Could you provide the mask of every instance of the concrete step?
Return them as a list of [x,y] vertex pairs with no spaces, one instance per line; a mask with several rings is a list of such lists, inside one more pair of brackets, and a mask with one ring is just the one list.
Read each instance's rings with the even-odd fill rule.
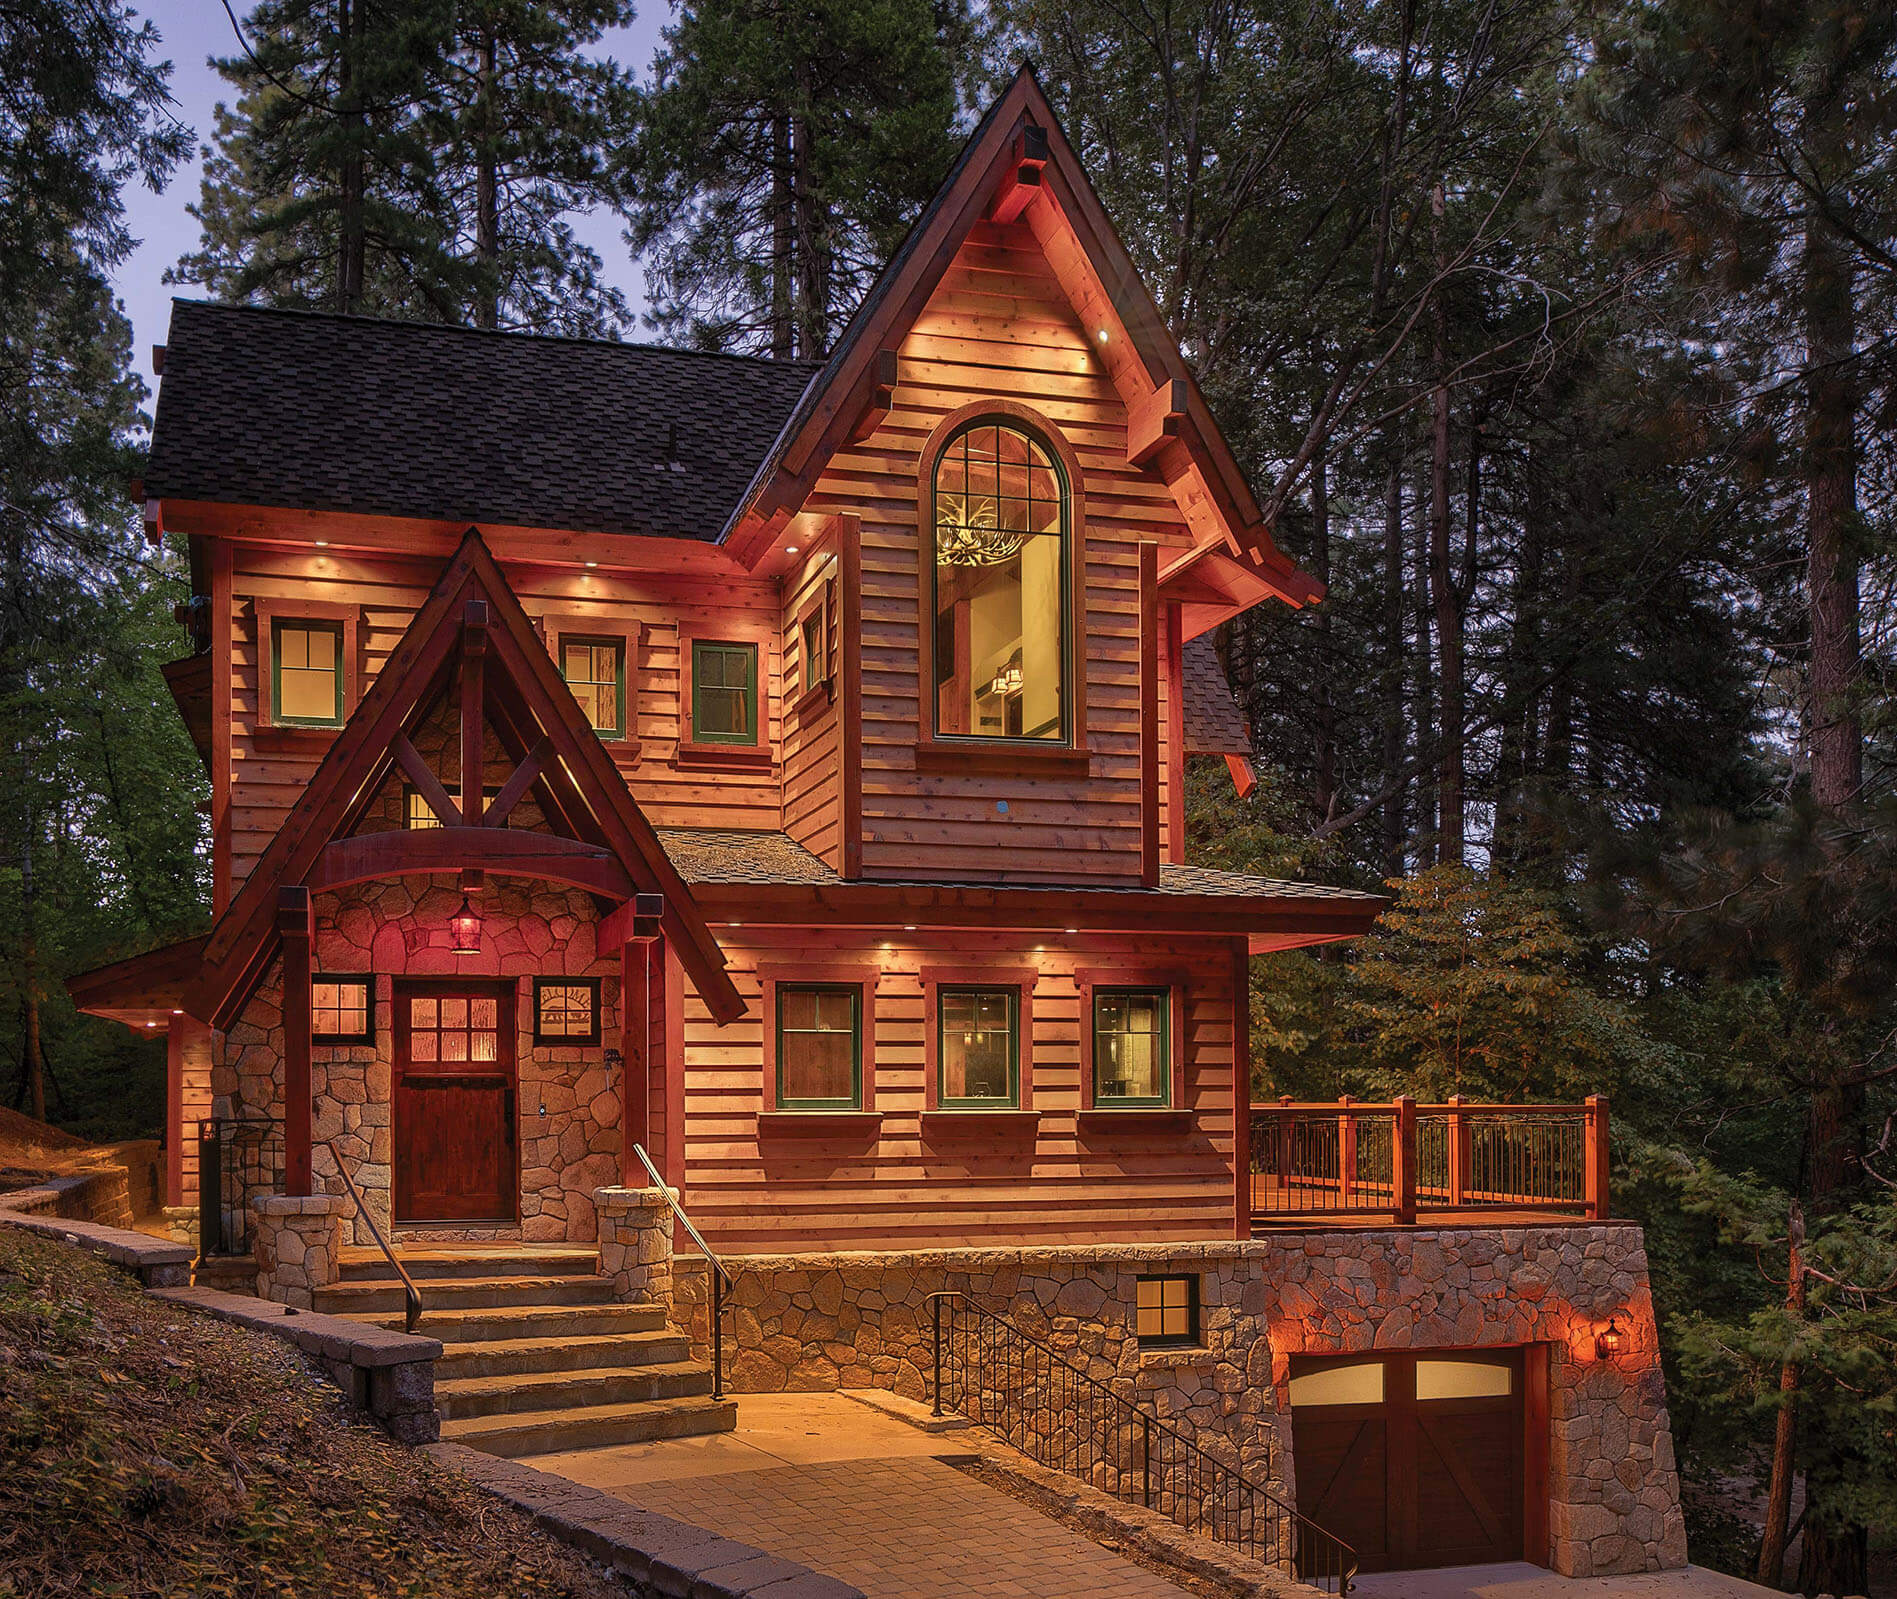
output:
[[436,1361],[436,1380],[489,1377],[647,1366],[689,1359],[689,1340],[681,1333],[663,1331],[636,1331],[604,1336],[525,1337],[466,1343],[446,1343],[443,1355]]
[[682,1360],[632,1367],[498,1376],[454,1377],[443,1380],[438,1370],[434,1393],[442,1420],[508,1415],[522,1417],[547,1413],[643,1404],[658,1400],[710,1395],[713,1384],[712,1369],[705,1363]]
[[685,1397],[512,1415],[466,1417],[442,1421],[442,1441],[459,1443],[491,1454],[512,1457],[726,1432],[735,1428],[737,1403],[730,1398],[715,1401],[706,1397]]
[[[615,1287],[610,1279],[601,1277],[522,1277],[456,1278],[417,1284],[426,1311],[510,1307],[550,1307],[612,1304]],[[381,1281],[336,1282],[315,1291],[315,1309],[332,1315],[402,1310],[404,1303],[403,1285],[392,1277]]]
[[[396,1256],[419,1287],[425,1282],[462,1278],[491,1279],[512,1276],[543,1278],[595,1276],[598,1268],[598,1250],[584,1246],[513,1246],[445,1247],[399,1246]],[[345,1248],[339,1262],[339,1277],[344,1282],[395,1281],[398,1273],[377,1248]]]
[[[535,1339],[582,1338],[664,1330],[665,1309],[654,1305],[601,1304],[573,1306],[512,1306],[489,1308],[426,1308],[418,1331],[448,1344],[481,1343]],[[401,1331],[405,1320],[400,1311],[343,1312],[368,1324]]]

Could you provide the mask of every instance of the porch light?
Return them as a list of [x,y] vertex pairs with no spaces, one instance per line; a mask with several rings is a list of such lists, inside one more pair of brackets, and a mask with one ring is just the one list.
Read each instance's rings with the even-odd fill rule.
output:
[[471,955],[480,953],[481,917],[471,904],[465,891],[460,908],[450,920],[451,940],[451,953],[458,955]]
[[1624,1341],[1624,1334],[1618,1326],[1616,1317],[1610,1317],[1608,1328],[1596,1334],[1595,1345],[1597,1356],[1604,1360],[1611,1360],[1621,1351]]

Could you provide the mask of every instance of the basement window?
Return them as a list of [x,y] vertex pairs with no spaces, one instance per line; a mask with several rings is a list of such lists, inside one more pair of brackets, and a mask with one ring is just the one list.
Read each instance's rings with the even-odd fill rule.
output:
[[375,1042],[372,977],[368,975],[341,975],[320,974],[313,976],[311,993],[312,1041],[318,1044],[344,1045],[371,1044]]
[[554,979],[536,978],[535,983],[535,1019],[534,1040],[537,1045],[556,1045],[594,1047],[601,1043],[601,1024],[599,1010],[600,987],[598,979]]
[[1139,1345],[1144,1348],[1192,1346],[1199,1344],[1199,1282],[1195,1275],[1140,1277],[1136,1283],[1136,1334]]

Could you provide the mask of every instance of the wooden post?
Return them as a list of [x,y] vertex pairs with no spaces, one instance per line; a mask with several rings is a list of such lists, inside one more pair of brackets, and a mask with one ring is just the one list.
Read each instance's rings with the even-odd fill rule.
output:
[[1609,1218],[1609,1113],[1607,1096],[1591,1095],[1585,1100],[1585,1193],[1588,1218],[1597,1222]]
[[169,1018],[167,1031],[164,1188],[163,1204],[169,1208],[183,1204],[184,1148],[187,1134],[184,1122],[183,1095],[183,1052],[186,1017],[174,1014]]
[[1447,1125],[1447,1160],[1448,1202],[1451,1209],[1460,1209],[1466,1204],[1470,1180],[1470,1128],[1463,1095],[1458,1093],[1449,1095]]
[[1252,1162],[1250,1014],[1250,961],[1248,940],[1240,938],[1232,944],[1233,1024],[1234,1165],[1235,1197],[1234,1236],[1242,1239],[1251,1237],[1256,1200]]
[[1405,1095],[1396,1098],[1392,1151],[1394,1219],[1398,1225],[1411,1226],[1416,1222],[1416,1106],[1413,1097]]
[[[1159,731],[1159,684],[1161,640],[1159,636],[1158,545],[1148,539],[1139,544],[1139,595],[1140,617],[1139,704],[1141,748],[1140,808],[1141,862],[1141,886],[1150,889],[1158,886],[1161,860],[1160,815],[1161,757]],[[1249,1104],[1248,1087],[1243,1100]]]
[[282,943],[282,990],[285,1194],[306,1197],[312,1192],[312,1059],[311,980],[312,911],[309,890],[301,885],[285,885],[278,890],[278,927]]
[[471,827],[481,826],[484,801],[485,743],[483,672],[488,616],[485,600],[468,600],[463,618],[460,692],[461,806],[463,825]]
[[1354,1095],[1344,1094],[1340,1100],[1341,1112],[1338,1119],[1338,1137],[1339,1209],[1346,1210],[1353,1208],[1358,1175],[1357,1120],[1352,1108],[1355,1103]]
[[1303,1201],[1295,1191],[1293,1179],[1296,1171],[1296,1140],[1295,1119],[1290,1108],[1294,1102],[1289,1094],[1279,1097],[1276,1133],[1277,1151],[1277,1176],[1285,1207],[1291,1209],[1303,1209]]

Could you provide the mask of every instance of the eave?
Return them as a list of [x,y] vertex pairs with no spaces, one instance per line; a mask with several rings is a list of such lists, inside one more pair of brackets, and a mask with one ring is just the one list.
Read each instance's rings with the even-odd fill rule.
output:
[[73,976],[66,981],[67,993],[79,1011],[137,1028],[153,1028],[166,1024],[173,1015],[189,1014],[186,994],[201,965],[207,934],[183,940]]

